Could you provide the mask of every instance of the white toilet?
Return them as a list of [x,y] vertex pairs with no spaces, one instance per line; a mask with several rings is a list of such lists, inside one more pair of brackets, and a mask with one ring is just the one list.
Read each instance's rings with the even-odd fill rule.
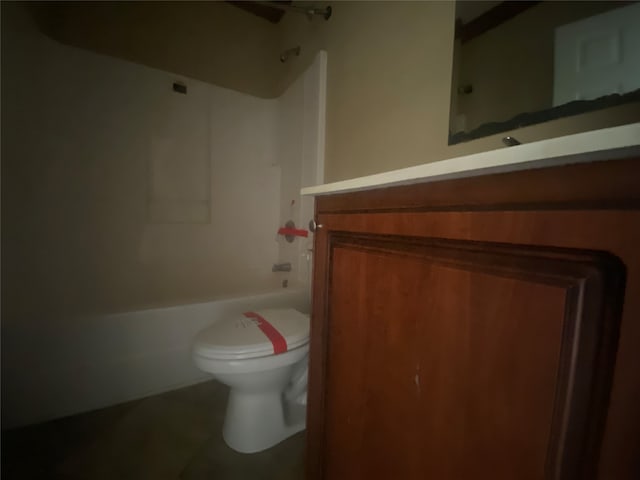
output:
[[202,331],[197,335],[193,349],[193,358],[198,368],[213,375],[217,380],[229,386],[230,390],[223,429],[223,438],[232,449],[244,453],[252,453],[264,450],[280,442],[305,428],[309,327],[309,316],[292,309],[265,309],[231,316]]

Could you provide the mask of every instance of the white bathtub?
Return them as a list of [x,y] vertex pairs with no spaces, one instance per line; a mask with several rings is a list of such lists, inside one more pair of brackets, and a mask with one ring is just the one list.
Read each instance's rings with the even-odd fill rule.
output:
[[191,357],[191,343],[197,332],[227,315],[262,308],[292,307],[307,313],[310,305],[308,288],[280,288],[257,294],[220,298],[205,302],[97,316],[55,326],[32,328],[26,327],[3,329],[2,428],[9,428],[48,420],[112,405],[197,383],[212,378],[194,367]]

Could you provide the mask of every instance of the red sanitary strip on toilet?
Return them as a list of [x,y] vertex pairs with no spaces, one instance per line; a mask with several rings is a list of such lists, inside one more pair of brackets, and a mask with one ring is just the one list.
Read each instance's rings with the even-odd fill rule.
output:
[[260,329],[267,337],[271,341],[274,350],[274,354],[278,354],[286,352],[288,348],[287,345],[286,340],[274,326],[261,316],[254,312],[244,312],[244,317],[251,318],[257,321],[257,325]]

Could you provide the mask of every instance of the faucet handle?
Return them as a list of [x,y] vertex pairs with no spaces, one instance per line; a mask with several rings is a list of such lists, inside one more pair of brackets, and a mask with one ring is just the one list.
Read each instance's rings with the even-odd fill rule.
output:
[[315,229],[323,228],[323,225],[321,224],[317,224],[314,218],[309,221],[309,229],[311,232],[315,232],[317,230]]

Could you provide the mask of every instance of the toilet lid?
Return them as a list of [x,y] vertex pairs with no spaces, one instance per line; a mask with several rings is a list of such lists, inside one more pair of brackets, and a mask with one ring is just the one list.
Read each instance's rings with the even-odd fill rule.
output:
[[216,359],[241,359],[272,355],[296,348],[309,342],[309,316],[292,309],[264,309],[234,315],[224,319],[204,330],[197,335],[194,347],[194,353],[206,357]]

